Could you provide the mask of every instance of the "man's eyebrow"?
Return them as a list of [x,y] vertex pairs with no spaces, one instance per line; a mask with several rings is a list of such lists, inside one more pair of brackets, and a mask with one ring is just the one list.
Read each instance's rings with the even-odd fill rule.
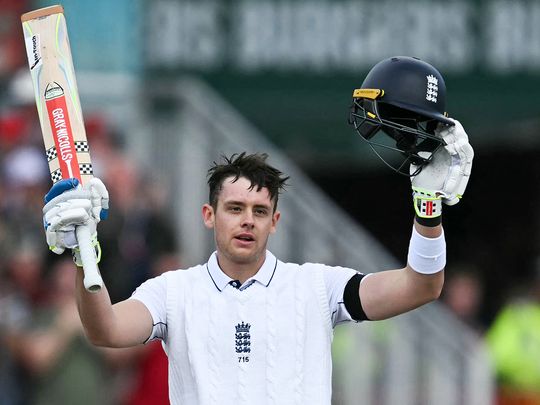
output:
[[[231,200],[229,201],[224,201],[223,204],[227,206],[235,205],[240,206],[246,206],[245,202],[241,201]],[[254,204],[254,208],[261,208],[268,209],[272,209],[272,208],[271,204]]]
[[224,201],[223,204],[226,205],[239,205],[244,206],[245,204],[244,202],[240,201],[232,200],[228,200],[230,201]]

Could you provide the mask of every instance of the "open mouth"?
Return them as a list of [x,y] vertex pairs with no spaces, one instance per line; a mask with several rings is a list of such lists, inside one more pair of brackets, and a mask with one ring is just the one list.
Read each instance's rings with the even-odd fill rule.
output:
[[235,239],[242,241],[249,242],[251,242],[255,240],[253,236],[251,235],[246,234],[236,235]]

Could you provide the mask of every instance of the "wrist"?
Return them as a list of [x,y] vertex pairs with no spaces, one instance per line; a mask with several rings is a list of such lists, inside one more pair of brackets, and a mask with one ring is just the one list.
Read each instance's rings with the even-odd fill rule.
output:
[[432,226],[427,226],[420,224],[415,218],[414,225],[414,229],[422,236],[428,238],[436,238],[443,234],[443,229],[442,225],[435,226],[431,227]]
[[[438,236],[421,234],[414,226],[409,245],[408,260],[408,264],[411,269],[422,274],[433,274],[443,270],[446,264],[446,244],[444,234],[441,227]],[[429,228],[428,234],[433,233],[433,228]]]
[[440,215],[436,217],[430,218],[426,218],[420,217],[417,215],[415,215],[415,220],[418,224],[426,227],[433,228],[438,226],[442,224],[442,215]]
[[437,192],[416,187],[413,187],[413,205],[417,222],[422,225],[430,227],[434,227],[440,225],[442,222],[442,202],[441,197]]

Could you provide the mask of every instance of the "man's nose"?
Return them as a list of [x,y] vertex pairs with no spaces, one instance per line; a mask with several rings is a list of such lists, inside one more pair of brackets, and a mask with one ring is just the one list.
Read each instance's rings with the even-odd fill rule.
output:
[[247,227],[252,228],[254,225],[254,217],[252,212],[246,210],[243,216],[242,221],[242,227]]

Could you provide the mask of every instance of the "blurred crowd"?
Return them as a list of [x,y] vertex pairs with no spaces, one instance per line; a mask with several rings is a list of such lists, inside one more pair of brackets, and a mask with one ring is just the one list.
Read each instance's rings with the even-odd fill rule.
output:
[[[68,254],[57,256],[47,250],[41,215],[43,199],[51,184],[32,92],[19,37],[20,31],[7,29],[0,33],[0,204],[0,405],[55,404],[124,404],[128,405],[167,404],[167,360],[160,343],[156,342],[131,349],[107,350],[93,347],[85,340],[74,299],[74,267]],[[126,151],[123,134],[100,114],[85,117],[95,173],[106,183],[111,196],[110,218],[99,225],[99,237],[103,251],[100,267],[113,302],[126,299],[141,282],[162,272],[181,267],[180,249],[170,218],[164,218],[168,191],[144,176]],[[489,292],[484,290],[480,269],[455,264],[448,269],[442,302],[486,344],[491,356],[498,385],[498,405],[540,405],[540,262],[536,279],[524,284],[522,289],[508,292],[508,298],[493,321],[488,324],[481,317],[483,300]],[[2,2],[4,21],[18,21],[18,15],[25,10],[25,1],[7,1]],[[14,38],[4,32],[15,32]]]
[[540,263],[539,261],[534,279],[528,280],[517,287],[509,288],[506,297],[494,319],[487,324],[481,315],[485,295],[489,293],[484,288],[479,270],[464,264],[447,267],[445,284],[441,299],[445,305],[485,343],[491,360],[497,389],[496,396],[496,405],[540,405]]

